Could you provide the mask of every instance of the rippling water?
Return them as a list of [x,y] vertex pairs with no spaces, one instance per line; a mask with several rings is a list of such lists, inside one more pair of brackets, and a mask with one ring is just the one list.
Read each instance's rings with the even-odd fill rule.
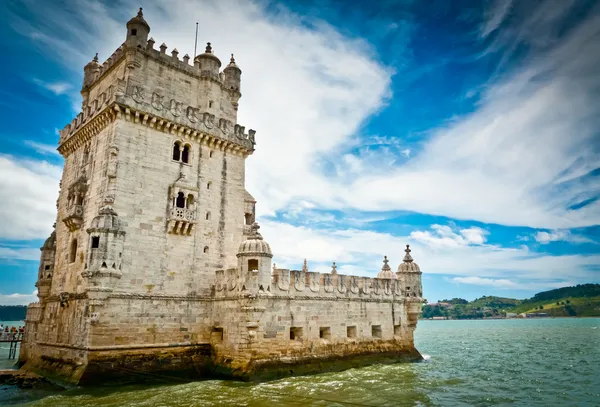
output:
[[416,333],[416,345],[427,361],[413,364],[380,365],[334,373],[286,379],[260,384],[254,384],[217,380],[156,386],[125,386],[118,388],[75,389],[53,394],[27,404],[34,406],[230,406],[468,406],[600,406],[600,318],[576,319],[448,321],[420,321]]

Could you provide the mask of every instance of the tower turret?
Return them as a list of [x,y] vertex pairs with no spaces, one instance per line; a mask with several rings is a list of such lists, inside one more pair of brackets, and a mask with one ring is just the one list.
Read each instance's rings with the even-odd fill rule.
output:
[[224,72],[224,85],[225,89],[240,92],[241,80],[241,70],[235,62],[234,56],[235,55],[231,54],[230,63],[225,67]]
[[271,279],[271,260],[273,256],[269,244],[265,241],[258,231],[260,227],[257,222],[253,222],[250,233],[245,240],[240,244],[237,255],[238,261],[238,267],[242,283],[247,291],[254,293],[265,291],[270,287]]
[[89,62],[84,68],[84,77],[83,82],[82,91],[86,89],[90,85],[93,83],[96,78],[96,76],[99,72],[101,68],[98,58],[98,54],[97,52],[92,61]]
[[112,291],[117,280],[122,277],[121,266],[123,247],[123,243],[125,234],[118,216],[111,206],[105,205],[99,212],[97,216],[93,219],[87,231],[89,235],[88,252],[86,267],[82,275],[89,279],[88,294],[92,305],[103,305],[103,301]]
[[126,44],[134,46],[140,45],[144,48],[146,47],[150,30],[150,27],[143,17],[142,7],[140,8],[136,16],[128,21],[126,27],[127,27]]
[[219,71],[222,64],[218,57],[212,53],[212,47],[210,42],[208,42],[204,53],[199,55],[194,58],[194,65],[201,71],[201,75],[204,76],[211,77],[218,80],[219,78]]
[[421,271],[417,263],[415,263],[410,253],[411,253],[410,246],[406,244],[405,255],[403,261],[398,267],[397,277],[401,285],[401,289],[406,292],[406,297],[422,297]]
[[38,297],[43,304],[50,291],[52,278],[54,270],[56,246],[56,233],[54,230],[46,240],[41,248],[40,247],[41,253],[40,264],[38,272],[38,279],[35,285],[38,289]]
[[392,271],[389,265],[389,261],[385,255],[384,258],[383,264],[384,263],[380,272],[378,273],[377,278],[380,279],[396,279],[396,276]]

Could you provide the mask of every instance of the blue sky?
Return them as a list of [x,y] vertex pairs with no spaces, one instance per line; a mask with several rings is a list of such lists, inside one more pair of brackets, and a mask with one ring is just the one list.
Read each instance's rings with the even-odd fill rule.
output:
[[243,72],[239,123],[257,130],[257,150],[247,161],[247,188],[257,199],[261,231],[274,250],[274,261],[281,267],[299,268],[305,257],[312,270],[327,271],[334,260],[342,273],[375,276],[386,254],[395,268],[401,262],[404,245],[408,243],[423,271],[424,295],[431,301],[449,297],[475,298],[486,294],[524,298],[542,290],[580,283],[600,282],[600,41],[600,3],[592,1],[384,1],[374,2],[329,0],[274,2],[180,0],[175,7],[164,8],[158,0],[130,2],[7,0],[0,5],[6,23],[0,26],[3,49],[0,90],[4,124],[0,137],[0,304],[33,302],[39,249],[53,224],[62,159],[56,152],[57,132],[78,113],[83,66],[98,52],[103,61],[124,41],[125,24],[141,5],[156,42],[192,55],[195,21],[199,22],[199,44],[210,41],[222,61],[233,51]]

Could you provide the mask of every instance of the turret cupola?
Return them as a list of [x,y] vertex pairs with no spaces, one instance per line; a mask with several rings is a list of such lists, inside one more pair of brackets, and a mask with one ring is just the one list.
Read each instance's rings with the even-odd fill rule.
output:
[[97,52],[92,61],[89,62],[84,68],[84,77],[83,81],[82,92],[84,90],[93,83],[101,69],[98,58]]
[[194,62],[195,66],[200,69],[202,76],[206,76],[214,78],[218,80],[219,76],[219,71],[222,64],[218,57],[212,52],[212,47],[210,42],[208,42],[204,53],[199,55],[195,57]]
[[127,30],[126,43],[133,46],[140,45],[145,48],[148,40],[148,36],[150,31],[150,27],[143,17],[142,7],[140,8],[136,16],[131,19],[127,22]]
[[406,244],[405,255],[403,261],[404,262],[400,264],[398,268],[398,273],[406,273],[413,272],[420,273],[420,269],[417,263],[415,263],[410,253],[411,253],[410,246]]
[[422,298],[422,291],[421,272],[419,266],[414,261],[410,253],[411,251],[409,245],[406,245],[405,256],[402,263],[398,266],[397,277],[401,288],[407,297],[413,297]]
[[389,265],[389,261],[385,255],[384,258],[383,264],[384,263],[380,272],[378,273],[377,278],[380,279],[396,279],[395,275],[392,271]]
[[231,54],[230,63],[225,67],[224,72],[224,85],[225,89],[240,92],[241,80],[241,70],[235,62],[234,56],[235,55]]
[[244,288],[251,292],[258,292],[267,290],[271,281],[271,260],[273,256],[269,245],[257,230],[261,227],[254,221],[250,232],[245,241],[240,244],[237,255],[238,261],[238,267],[241,276],[241,280],[245,282]]

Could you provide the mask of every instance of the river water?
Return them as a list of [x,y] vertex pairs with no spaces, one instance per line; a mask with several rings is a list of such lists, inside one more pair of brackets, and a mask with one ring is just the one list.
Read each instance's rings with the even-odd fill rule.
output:
[[[255,384],[217,380],[149,386],[124,386],[116,388],[73,389],[57,393],[4,393],[5,402],[13,404],[24,397],[41,398],[22,405],[35,406],[161,406],[397,406],[600,406],[600,318],[448,321],[419,321],[416,333],[416,345],[427,361],[410,364],[380,365],[334,373],[284,379],[267,383]],[[4,394],[0,390],[0,406]]]

